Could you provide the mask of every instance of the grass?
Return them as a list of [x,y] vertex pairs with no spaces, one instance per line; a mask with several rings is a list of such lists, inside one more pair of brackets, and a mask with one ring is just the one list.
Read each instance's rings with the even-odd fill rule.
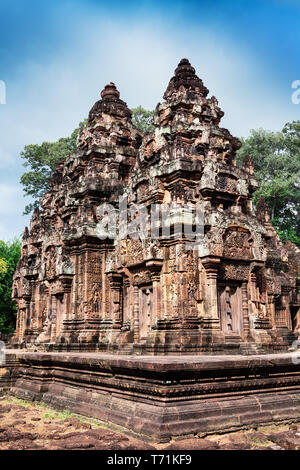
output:
[[269,447],[270,445],[274,445],[274,443],[273,443],[266,439],[267,440],[264,440],[254,435],[249,435],[248,434],[247,439],[252,447],[258,447],[256,446],[263,447]]
[[92,428],[99,428],[99,427],[107,429],[109,428],[106,425],[100,422],[95,419],[81,416],[71,412],[67,410],[58,411],[51,408],[43,402],[31,402],[6,394],[8,396],[3,401],[10,403],[17,404],[26,408],[34,408],[45,412],[41,417],[45,419],[52,419],[65,420],[70,418],[74,418],[81,422],[83,422],[91,424]]

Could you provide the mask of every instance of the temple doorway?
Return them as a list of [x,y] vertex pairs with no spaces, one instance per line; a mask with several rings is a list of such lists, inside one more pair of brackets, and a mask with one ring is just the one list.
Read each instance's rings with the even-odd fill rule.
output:
[[218,287],[218,305],[220,322],[222,331],[227,334],[237,334],[242,335],[243,329],[243,316],[242,307],[241,284],[220,284]]
[[291,317],[292,329],[296,334],[298,325],[300,325],[300,308],[296,306],[297,307],[293,306],[290,309],[291,313]]
[[63,297],[65,296],[61,295],[59,295],[57,296],[56,305],[56,335],[57,337],[60,333],[62,328],[63,318]]
[[139,289],[139,331],[140,339],[146,338],[151,328],[152,320],[153,293],[152,287],[143,287]]

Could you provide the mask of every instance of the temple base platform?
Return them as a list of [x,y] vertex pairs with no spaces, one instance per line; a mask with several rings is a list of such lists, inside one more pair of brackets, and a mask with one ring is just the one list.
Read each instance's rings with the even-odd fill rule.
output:
[[114,355],[101,353],[29,352],[22,350],[6,350],[6,360],[0,366],[0,392],[8,392],[24,400],[40,401],[58,410],[67,410],[119,426],[148,440],[159,442],[166,442],[175,438],[238,430],[255,426],[286,422],[300,421],[300,351],[273,354],[235,355],[167,356],[163,357],[151,356]]

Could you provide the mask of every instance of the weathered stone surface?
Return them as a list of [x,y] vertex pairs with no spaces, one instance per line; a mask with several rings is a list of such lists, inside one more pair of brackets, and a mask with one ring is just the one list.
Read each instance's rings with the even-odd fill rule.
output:
[[277,444],[282,448],[286,450],[300,450],[300,435],[298,435],[292,432],[284,432],[286,433],[276,434],[271,434],[268,436],[270,440]]
[[[298,424],[280,424],[261,427],[257,430],[251,429],[240,430],[228,433],[224,432],[197,437],[192,434],[186,434],[184,438],[177,438],[170,443],[148,443],[129,434],[124,434],[121,429],[117,431],[106,428],[102,424],[84,417],[78,417],[66,418],[65,413],[57,412],[43,405],[42,407],[35,403],[29,404],[15,405],[15,397],[5,396],[4,402],[13,406],[7,406],[7,411],[1,415],[0,435],[4,437],[0,442],[0,450],[37,450],[41,449],[56,450],[135,450],[154,450],[158,453],[181,450],[295,450],[299,447]],[[23,416],[23,422],[18,422],[14,417],[15,406],[17,406],[19,414]],[[85,426],[93,426],[88,431]],[[51,419],[47,418],[51,414]]]
[[[17,330],[13,342],[17,346],[63,350],[108,350],[127,353],[174,354],[236,351],[244,354],[259,352],[263,349],[284,349],[296,339],[293,333],[300,321],[299,262],[299,250],[289,242],[283,246],[270,222],[268,209],[262,200],[255,215],[252,210],[252,196],[257,187],[250,158],[246,157],[243,168],[236,167],[235,154],[241,143],[227,130],[219,126],[223,114],[215,97],[208,98],[208,91],[186,58],[177,67],[164,95],[164,102],[157,105],[153,122],[156,130],[144,136],[133,126],[130,111],[113,83],[108,84],[101,93],[101,98],[90,111],[88,121],[78,136],[78,149],[59,165],[50,183],[50,190],[41,201],[41,210],[34,211],[30,226],[24,233],[21,258],[14,280],[13,295],[18,307]],[[146,237],[131,238],[137,229],[131,226],[124,237],[120,229],[114,238],[107,233],[103,236],[103,204],[110,204],[110,213],[121,217],[119,196],[125,198],[129,209],[143,208],[150,214],[151,205],[176,204],[178,212],[170,212],[170,233],[163,236],[165,217],[157,221],[158,238],[147,232]],[[201,211],[203,232],[196,249],[186,249],[191,236],[178,232],[178,221],[185,221],[185,227],[195,228],[196,220],[192,211],[196,206]]]
[[[19,350],[15,351],[14,378],[10,392],[22,399],[40,401],[59,410],[67,410],[126,428],[153,441],[166,442],[172,438],[196,435],[201,436],[217,432],[236,431],[260,425],[269,425],[275,422],[282,423],[300,422],[300,364],[293,363],[293,353],[282,353],[247,356],[232,355],[224,356],[126,356],[103,353],[35,353]],[[75,429],[86,430],[77,420],[66,420],[66,426],[70,425]],[[5,412],[6,407],[0,404],[0,415]],[[23,419],[15,408],[16,418]]]
[[[0,389],[30,400],[41,400],[55,408],[65,409],[113,423],[160,442],[167,442],[173,437],[201,436],[189,442],[193,446],[206,446],[201,437],[214,432],[234,431],[272,422],[292,422],[300,419],[300,368],[297,354],[284,353],[296,338],[295,332],[300,320],[299,250],[290,241],[283,246],[272,225],[265,202],[261,199],[254,214],[252,207],[252,196],[257,187],[250,158],[246,157],[242,168],[236,167],[235,154],[241,143],[220,125],[223,114],[215,97],[208,98],[208,91],[186,58],[177,67],[164,95],[164,101],[157,105],[153,118],[154,132],[144,135],[133,126],[130,111],[113,83],[108,84],[91,110],[86,124],[79,134],[77,150],[59,164],[50,183],[50,191],[41,199],[41,209],[34,212],[29,228],[24,231],[21,259],[14,277],[13,295],[18,308],[16,333],[11,343],[17,350],[7,351],[5,363],[0,364]],[[49,437],[55,448],[112,448],[109,433],[99,442],[95,433],[75,420],[68,423],[70,431],[69,439],[57,439],[58,430],[49,423]],[[226,447],[249,448],[249,443],[225,442]],[[25,434],[18,444],[28,449],[30,437]],[[277,442],[261,440],[260,447],[277,446]],[[114,441],[115,448],[126,448],[125,440]],[[141,233],[142,217],[148,221],[152,220]],[[161,215],[153,223],[152,216],[157,210]],[[71,433],[74,429],[81,433],[81,439]],[[29,422],[27,429],[34,429],[34,424]]]
[[187,439],[179,440],[173,443],[172,443],[165,448],[165,450],[178,450],[182,449],[187,450],[215,450],[219,449],[219,445],[215,443],[206,439],[200,439],[190,438],[192,439]]
[[[86,430],[92,426],[86,419],[82,418],[78,419],[74,417],[65,419],[64,415],[46,407],[41,407],[35,404],[24,403],[24,405],[17,405],[20,413],[24,418],[22,422],[16,420],[13,413],[14,405],[6,407],[7,411],[1,415],[0,442],[0,450],[85,450],[151,450],[155,448],[150,444],[137,439],[131,436],[127,436],[122,433],[112,431],[106,428],[100,427],[100,423],[93,422],[93,429]],[[7,396],[3,398],[7,402],[15,401],[13,397]],[[51,420],[44,418],[51,413]]]

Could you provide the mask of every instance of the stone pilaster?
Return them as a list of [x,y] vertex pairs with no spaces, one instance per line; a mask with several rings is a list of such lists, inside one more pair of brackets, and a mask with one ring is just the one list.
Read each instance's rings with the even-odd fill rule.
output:
[[161,290],[160,277],[160,273],[154,273],[152,274],[153,294],[153,318],[159,320],[161,317]]
[[274,326],[276,325],[275,320],[275,309],[274,294],[272,293],[268,293],[268,298],[267,309],[270,321],[273,327]]
[[134,343],[138,343],[139,339],[139,289],[137,285],[134,285]]
[[282,286],[282,305],[284,306],[285,310],[285,317],[286,325],[290,330],[292,326],[291,323],[291,314],[289,304],[289,299],[291,288],[290,286]]
[[220,330],[220,321],[218,309],[218,293],[217,289],[218,267],[221,259],[214,257],[207,257],[202,259],[202,263],[205,269],[206,281],[204,300],[204,308],[205,314],[202,325],[204,329],[215,330]]
[[244,339],[247,339],[249,335],[250,327],[249,318],[248,297],[248,293],[247,282],[243,282],[241,290],[242,294],[242,300],[243,320],[243,335]]
[[110,309],[112,313],[112,325],[113,329],[121,328],[123,320],[122,315],[122,291],[121,293],[122,285],[122,280],[123,278],[121,274],[115,273],[108,273],[108,277],[110,284]]

